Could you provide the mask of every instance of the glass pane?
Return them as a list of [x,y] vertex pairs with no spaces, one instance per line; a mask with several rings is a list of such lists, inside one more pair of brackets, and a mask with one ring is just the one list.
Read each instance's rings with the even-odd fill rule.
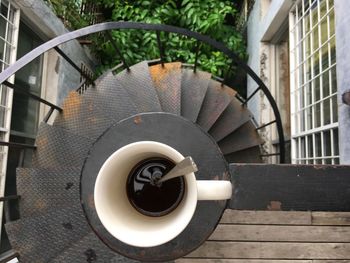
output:
[[331,65],[333,65],[336,61],[336,50],[335,37],[332,37],[330,40],[330,44],[329,42],[330,47],[330,51]]
[[308,107],[306,110],[307,118],[307,125],[306,129],[309,130],[313,129],[312,128],[313,123],[312,112],[312,107]]
[[316,26],[313,30],[312,36],[313,40],[313,53],[317,48],[318,50],[319,44],[319,39],[318,30],[318,26]]
[[339,122],[338,121],[338,108],[337,99],[337,95],[333,95],[331,99],[332,99],[332,105],[333,117],[332,115],[333,119],[333,123]]
[[322,71],[326,70],[327,68],[328,70],[329,64],[329,59],[328,48],[328,44],[326,44],[322,47],[321,51],[322,59],[321,61],[322,65]]
[[338,133],[338,129],[334,129],[333,132],[333,138],[334,142],[333,140],[334,150],[334,155],[338,156],[339,154],[339,142]]
[[337,92],[337,82],[336,71],[336,67],[333,67],[331,70],[332,86],[332,91],[333,93]]
[[321,0],[319,1],[320,3],[320,16],[321,18],[324,17],[327,12],[327,1],[325,0]]
[[5,121],[6,113],[6,108],[2,106],[0,106],[0,126],[1,128],[5,128],[5,123],[6,125]]
[[8,90],[9,88],[3,85],[1,85],[0,101],[0,104],[3,105],[7,105],[7,100]]
[[306,95],[305,102],[305,106],[308,106],[312,104],[312,94],[311,89],[311,85],[310,83],[306,85],[305,88]]
[[[7,18],[8,8],[3,4],[1,4],[1,8],[0,11],[3,16]],[[6,3],[6,1],[3,2]]]
[[328,39],[328,30],[327,21],[327,17],[324,17],[321,22],[320,26],[321,34],[321,45],[325,43]]
[[314,76],[318,75],[320,72],[320,65],[319,67],[320,59],[320,53],[318,50],[315,54],[314,52],[313,59],[313,61],[314,65],[313,63]]
[[322,86],[323,94],[323,98],[328,97],[330,95],[329,92],[329,71],[327,71],[322,74]]
[[301,88],[299,91],[300,106],[300,110],[301,109],[305,107],[305,103],[304,98],[305,100],[304,91],[303,92],[304,88]]
[[301,158],[305,158],[306,156],[305,157],[306,149],[305,138],[303,137],[300,138],[301,148]]
[[[21,94],[14,93],[12,115],[11,130],[25,133],[29,135],[36,135],[40,102]],[[41,91],[42,57],[39,57],[18,71],[15,76],[15,84],[29,91],[34,94],[39,96],[41,95]],[[18,46],[18,59],[41,44],[42,42],[30,29],[23,24],[20,24]]]
[[314,85],[315,91],[314,89],[315,95],[314,93],[315,98],[315,102],[320,100],[321,99],[320,90],[320,77],[318,77],[314,79]]
[[[2,17],[0,15],[0,37],[4,39],[5,39],[6,27],[6,20]],[[2,50],[1,51],[2,53]]]
[[317,103],[315,106],[315,128],[320,127],[321,125],[321,114],[320,103]]
[[333,36],[335,33],[335,21],[334,12],[334,8],[331,12],[330,10],[329,16],[330,22],[330,33],[329,31],[330,36]]
[[313,144],[312,135],[308,135],[310,136],[307,136],[308,141],[307,145],[308,143],[308,157],[311,157],[312,159],[313,155]]
[[324,99],[323,105],[323,109],[324,121],[324,125],[330,124],[331,122],[330,103],[330,99],[326,99],[325,101]]
[[303,132],[305,129],[305,121],[304,114],[304,110],[301,110],[299,113],[300,128],[299,126],[300,130],[300,132]]
[[324,132],[323,132],[324,148],[324,152],[325,156],[331,156],[331,141],[330,132],[329,130]]
[[316,133],[315,136],[315,151],[316,157],[321,157],[322,155],[322,148],[321,139],[321,135],[320,133]]

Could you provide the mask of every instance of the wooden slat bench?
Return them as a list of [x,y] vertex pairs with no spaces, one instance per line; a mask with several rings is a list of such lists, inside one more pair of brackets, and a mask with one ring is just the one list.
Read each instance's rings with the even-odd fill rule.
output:
[[199,262],[208,263],[288,263],[294,262],[301,263],[339,263],[350,262],[350,213],[301,212],[263,211],[238,211],[226,210],[219,225],[206,243],[183,259],[176,260],[176,263],[195,263]]

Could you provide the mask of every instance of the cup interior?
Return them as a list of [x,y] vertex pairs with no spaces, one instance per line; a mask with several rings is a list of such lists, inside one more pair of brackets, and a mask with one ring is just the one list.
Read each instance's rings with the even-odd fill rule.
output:
[[185,159],[180,153],[170,146],[158,142],[148,141],[141,141],[124,146],[112,154],[104,163],[99,172],[95,183],[94,198],[96,210],[100,220],[109,233],[119,240],[127,244],[140,247],[150,247],[160,245],[169,241],[181,233],[189,223],[195,210],[197,202],[197,190],[195,177],[193,173],[188,174],[184,176],[185,186],[185,190],[182,200],[176,208],[171,212],[163,216],[155,217],[146,216],[137,211],[130,202],[128,198],[126,188],[128,176],[135,165],[146,159],[159,157],[168,159],[176,164]]

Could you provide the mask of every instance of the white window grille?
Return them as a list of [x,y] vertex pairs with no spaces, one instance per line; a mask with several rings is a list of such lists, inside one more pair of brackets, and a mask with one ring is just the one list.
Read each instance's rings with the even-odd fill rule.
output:
[[[19,22],[19,18],[20,14],[19,9],[14,6],[10,0],[0,0],[0,72],[16,61],[17,46]],[[0,140],[8,142],[10,134],[11,115],[13,92],[13,90],[3,85],[0,85]],[[4,196],[6,173],[7,165],[8,147],[4,146],[0,146],[0,196]],[[0,203],[0,224],[2,221],[3,203]],[[14,75],[7,80],[10,82],[14,83]]]
[[291,87],[291,122],[292,144],[292,162],[302,164],[335,164],[339,163],[338,118],[336,67],[335,40],[335,31],[334,0],[299,0],[293,8],[290,14],[290,41]]

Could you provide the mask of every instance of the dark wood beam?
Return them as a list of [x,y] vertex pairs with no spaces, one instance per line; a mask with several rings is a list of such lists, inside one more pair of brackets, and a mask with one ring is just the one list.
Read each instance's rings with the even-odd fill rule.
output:
[[230,167],[231,174],[234,185],[234,193],[232,199],[229,201],[228,208],[240,210],[282,210],[287,211],[291,210],[300,211],[350,211],[350,166],[314,165],[280,165],[258,164],[231,164]]

